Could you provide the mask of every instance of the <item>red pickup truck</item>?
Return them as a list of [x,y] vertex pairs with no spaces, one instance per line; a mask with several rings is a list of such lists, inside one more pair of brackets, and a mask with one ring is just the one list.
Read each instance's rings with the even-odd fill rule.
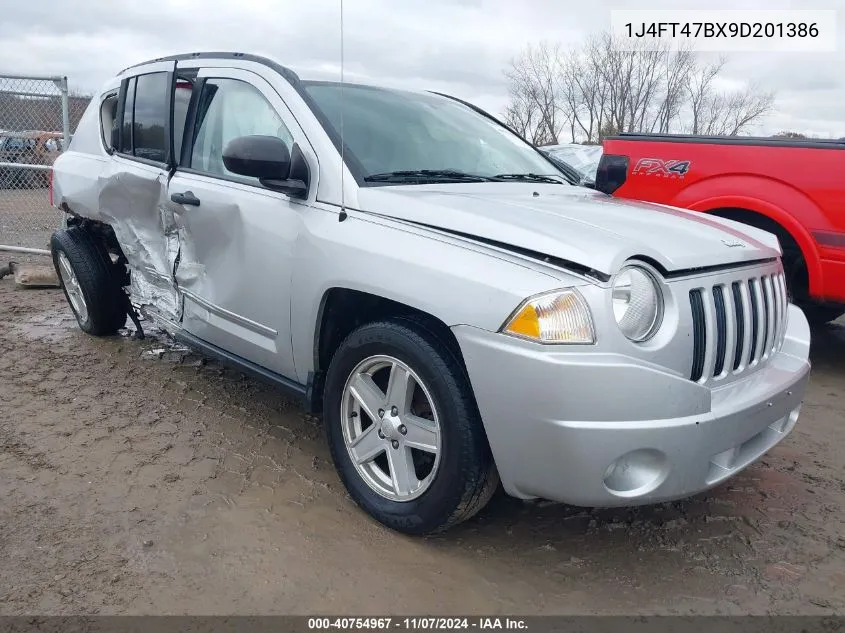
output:
[[649,201],[708,213],[761,228],[778,236],[783,252],[783,260],[793,301],[802,307],[811,322],[822,323],[834,320],[845,313],[845,141],[741,137],[704,137],[700,136],[623,134],[605,139],[595,187],[618,197]]

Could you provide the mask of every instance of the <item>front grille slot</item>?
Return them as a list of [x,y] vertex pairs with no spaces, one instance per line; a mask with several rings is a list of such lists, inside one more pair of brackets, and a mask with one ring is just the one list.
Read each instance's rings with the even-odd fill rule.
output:
[[767,359],[781,347],[786,317],[785,281],[782,272],[714,285],[708,288],[695,288],[689,291],[693,336],[693,349],[690,379],[702,383],[724,379],[729,373],[740,374]]
[[761,278],[759,283],[763,300],[763,320],[764,324],[763,331],[761,357],[765,355],[769,352],[769,348],[768,344],[771,325],[770,322],[770,315],[772,302],[770,297],[771,285],[767,278]]
[[706,333],[704,305],[701,289],[690,290],[690,298],[693,320],[693,362],[691,378],[694,382],[700,380],[703,374],[706,342]]
[[734,372],[740,367],[744,348],[745,323],[744,314],[744,305],[742,299],[741,287],[739,282],[732,283],[732,294],[735,319],[736,337],[736,347],[733,365]]
[[713,372],[713,376],[717,376],[721,374],[724,368],[726,352],[727,324],[726,312],[723,289],[720,285],[713,287],[713,295],[716,314],[716,332],[717,336],[716,347],[716,360]]
[[753,362],[757,360],[757,343],[759,331],[759,311],[758,307],[759,297],[757,290],[757,281],[753,279],[748,281],[749,288],[752,318],[751,319],[752,326],[751,331],[750,354],[749,362]]

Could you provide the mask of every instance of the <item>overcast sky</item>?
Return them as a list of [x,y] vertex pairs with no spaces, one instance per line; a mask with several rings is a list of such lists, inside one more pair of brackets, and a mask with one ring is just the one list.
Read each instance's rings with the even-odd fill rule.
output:
[[[781,8],[838,9],[836,53],[731,54],[723,75],[728,85],[741,85],[752,80],[777,93],[776,110],[755,132],[767,134],[786,129],[824,136],[845,136],[845,0],[608,0],[345,0],[344,19],[345,78],[388,85],[448,91],[500,115],[508,99],[502,70],[524,46],[544,39],[574,46],[590,34],[610,27],[610,9]],[[94,92],[106,78],[128,65],[161,55],[202,50],[228,50],[268,54],[308,78],[337,79],[340,66],[340,0],[68,0],[56,2],[0,0],[3,29],[0,35],[0,73],[67,75],[73,88]]]

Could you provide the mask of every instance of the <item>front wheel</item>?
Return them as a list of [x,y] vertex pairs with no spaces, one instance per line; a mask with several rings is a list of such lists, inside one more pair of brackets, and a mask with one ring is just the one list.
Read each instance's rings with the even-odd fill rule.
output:
[[333,461],[352,499],[382,524],[408,534],[423,534],[441,531],[476,514],[490,499],[499,481],[483,428],[463,366],[449,346],[421,322],[409,318],[367,324],[350,333],[332,358],[326,379],[323,416]]

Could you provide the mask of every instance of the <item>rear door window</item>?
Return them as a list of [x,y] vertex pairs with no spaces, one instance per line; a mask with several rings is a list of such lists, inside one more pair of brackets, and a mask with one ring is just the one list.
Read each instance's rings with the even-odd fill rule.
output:
[[168,72],[154,72],[133,77],[127,80],[122,117],[122,125],[119,152],[126,155],[157,163],[165,163],[168,159],[171,76]]
[[136,80],[134,77],[128,80],[125,98],[123,117],[123,124],[121,138],[121,144],[118,149],[121,153],[132,154],[132,125],[134,109],[134,103],[136,87]]
[[170,106],[168,73],[161,72],[142,75],[137,78],[134,105],[133,132],[133,156],[157,162],[165,162],[167,158],[167,124]]

